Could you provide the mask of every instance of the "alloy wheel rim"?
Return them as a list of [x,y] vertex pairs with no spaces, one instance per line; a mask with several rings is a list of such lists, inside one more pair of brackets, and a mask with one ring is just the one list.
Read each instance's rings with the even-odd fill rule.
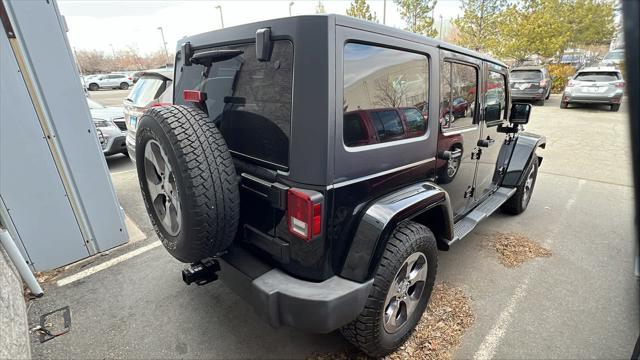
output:
[[460,159],[449,159],[447,163],[447,174],[449,178],[450,178],[454,177],[458,170],[459,166]]
[[171,236],[175,236],[180,232],[181,226],[181,206],[174,173],[171,167],[165,152],[156,140],[151,140],[145,145],[144,154],[144,164],[146,181],[151,201],[151,205],[155,212],[164,230]]
[[389,333],[396,333],[401,327],[405,325],[415,311],[422,297],[426,282],[428,270],[428,265],[426,257],[422,252],[416,252],[411,255],[405,260],[395,276],[389,288],[384,305],[383,321],[384,329]]
[[527,179],[524,185],[524,190],[523,188],[524,193],[523,200],[522,198],[523,204],[522,202],[523,207],[527,205],[529,201],[532,191],[533,184],[534,178],[534,167],[532,167],[527,176]]

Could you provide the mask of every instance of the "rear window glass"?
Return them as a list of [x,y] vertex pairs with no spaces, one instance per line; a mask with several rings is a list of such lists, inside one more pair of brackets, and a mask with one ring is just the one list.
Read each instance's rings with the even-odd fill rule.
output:
[[[279,169],[287,169],[289,164],[289,140],[291,129],[292,88],[293,68],[293,44],[287,40],[279,40],[274,42],[270,60],[262,62],[256,59],[255,43],[234,45],[205,50],[224,49],[243,50],[242,54],[228,60],[213,63],[206,75],[203,65],[194,65],[182,68],[183,73],[176,87],[176,94],[181,94],[184,89],[195,89],[206,93],[205,103],[210,117],[217,122],[231,152],[247,159],[259,162],[264,166]],[[176,102],[183,102],[180,96],[176,96]]]
[[616,81],[619,80],[619,76],[617,72],[581,72],[576,75],[575,80],[581,81],[604,82]]
[[161,95],[165,88],[165,81],[157,77],[152,77],[144,76],[138,80],[127,99],[131,101],[133,105],[142,107],[146,106]]
[[515,70],[510,73],[511,79],[520,80],[537,80],[542,79],[542,72],[538,70]]

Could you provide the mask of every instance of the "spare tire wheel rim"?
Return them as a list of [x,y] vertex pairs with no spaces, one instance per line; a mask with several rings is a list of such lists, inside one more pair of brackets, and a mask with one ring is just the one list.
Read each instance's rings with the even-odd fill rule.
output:
[[395,333],[411,318],[421,300],[427,277],[428,269],[428,265],[426,257],[422,252],[416,252],[411,255],[405,260],[395,276],[389,288],[384,305],[383,325],[385,330],[389,333]]
[[145,175],[150,198],[151,205],[164,230],[171,236],[175,236],[180,232],[181,226],[181,206],[174,173],[171,167],[165,152],[160,144],[155,140],[151,140],[145,145],[144,154],[144,163]]

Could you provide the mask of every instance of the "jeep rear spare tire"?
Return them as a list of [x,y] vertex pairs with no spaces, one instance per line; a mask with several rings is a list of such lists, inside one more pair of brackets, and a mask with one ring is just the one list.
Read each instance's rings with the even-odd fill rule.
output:
[[143,198],[153,226],[166,249],[177,259],[183,262],[194,262],[215,255],[229,247],[234,240],[239,220],[239,195],[238,182],[231,155],[222,135],[210,118],[202,110],[184,106],[153,107],[145,113],[140,120],[136,136],[136,165]]

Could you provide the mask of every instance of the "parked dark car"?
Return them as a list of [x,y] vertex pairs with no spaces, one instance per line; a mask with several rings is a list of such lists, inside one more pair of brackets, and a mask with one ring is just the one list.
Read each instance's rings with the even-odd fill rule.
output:
[[511,95],[514,100],[523,100],[534,101],[539,105],[544,105],[545,100],[550,98],[552,83],[551,78],[545,66],[524,66],[522,67],[515,68],[510,71],[510,81]]
[[560,108],[566,108],[572,104],[576,105],[581,104],[601,104],[610,105],[610,111],[618,111],[624,94],[625,82],[620,71],[612,67],[590,67],[579,70],[569,81],[563,93]]
[[[168,252],[189,265],[182,273],[184,282],[202,285],[220,278],[273,326],[288,326],[324,334],[338,329],[353,344],[371,356],[382,356],[396,350],[410,335],[425,310],[435,282],[439,250],[446,251],[498,208],[511,215],[523,212],[529,204],[542,158],[535,151],[546,144],[544,137],[520,131],[529,118],[531,104],[510,103],[508,68],[501,62],[481,54],[423,36],[345,16],[321,15],[283,18],[214,31],[182,39],[176,55],[174,106],[150,107],[139,120],[136,136],[136,166],[149,218]],[[441,169],[453,158],[458,169],[444,180]],[[463,113],[448,105],[462,97],[469,104]]]
[[143,114],[147,110],[152,107],[172,105],[173,101],[173,88],[172,84],[173,78],[173,70],[161,69],[155,69],[137,73],[139,77],[130,93],[123,102],[124,108],[124,116],[126,120],[126,147],[131,159],[135,162],[135,142],[138,120]]

